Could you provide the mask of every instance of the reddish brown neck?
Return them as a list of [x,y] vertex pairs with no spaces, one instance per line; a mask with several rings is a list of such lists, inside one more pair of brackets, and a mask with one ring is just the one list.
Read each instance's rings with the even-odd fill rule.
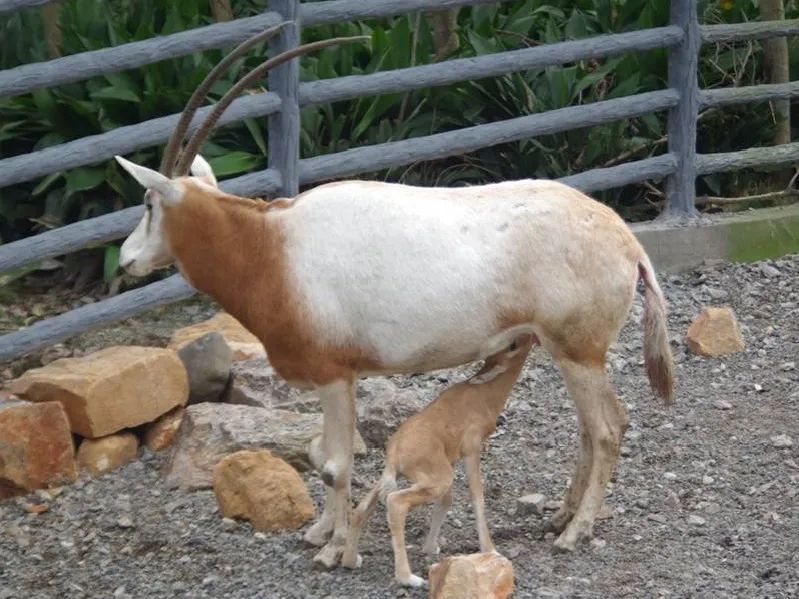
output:
[[191,186],[187,186],[187,191],[179,206],[165,209],[164,222],[167,239],[181,271],[193,286],[214,298],[228,312],[249,328],[258,313],[261,320],[273,296],[280,295],[281,290],[272,288],[272,282],[278,285],[285,279],[271,269],[281,267],[280,246],[280,233],[277,227],[268,221],[264,204],[232,196],[213,197]]

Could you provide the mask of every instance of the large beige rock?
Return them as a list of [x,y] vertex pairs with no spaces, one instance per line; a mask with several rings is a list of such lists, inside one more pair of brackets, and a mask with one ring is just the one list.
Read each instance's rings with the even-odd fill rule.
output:
[[[268,449],[300,470],[308,469],[311,464],[309,453],[311,442],[319,437],[322,431],[322,414],[302,414],[279,410],[273,410],[250,406],[219,403],[202,403],[187,407],[174,447],[164,471],[166,485],[187,490],[212,487],[212,471],[221,458],[238,451],[252,449]],[[356,432],[355,445],[356,453],[365,453],[366,449],[362,438]]]
[[143,434],[143,440],[145,445],[152,451],[161,451],[169,447],[173,444],[185,413],[184,408],[178,407],[162,416],[157,420],[146,427]]
[[175,331],[167,347],[178,350],[194,340],[210,332],[217,332],[221,334],[233,352],[233,361],[264,358],[266,353],[260,341],[233,317],[226,313],[220,312],[210,319]]
[[511,562],[506,558],[496,553],[479,553],[468,555],[458,555],[446,558],[440,562],[431,566],[429,571],[430,599],[504,599],[512,594],[514,587],[514,570]]
[[64,406],[73,431],[87,438],[102,437],[126,428],[133,427],[152,421],[177,406],[185,404],[188,396],[188,379],[183,365],[175,352],[167,349],[131,346],[127,347],[110,347],[80,358],[63,358],[41,368],[30,370],[11,383],[11,390],[23,398],[35,401],[58,401]]
[[686,343],[693,352],[700,355],[716,357],[744,350],[744,342],[733,310],[728,307],[717,308],[713,307],[708,307],[699,315],[689,327],[686,336]]
[[124,432],[97,439],[84,439],[80,445],[77,454],[78,466],[96,476],[115,469],[135,459],[138,453],[138,438],[130,432]]
[[0,403],[0,499],[41,488],[60,485],[74,480],[77,476],[73,442],[67,417],[61,404],[57,402],[32,403],[6,396]]
[[315,507],[306,487],[296,470],[283,460],[267,451],[242,451],[226,456],[215,467],[213,473],[213,486],[220,508],[221,516],[229,518],[243,518],[249,520],[256,530],[265,532],[297,528],[315,516]]

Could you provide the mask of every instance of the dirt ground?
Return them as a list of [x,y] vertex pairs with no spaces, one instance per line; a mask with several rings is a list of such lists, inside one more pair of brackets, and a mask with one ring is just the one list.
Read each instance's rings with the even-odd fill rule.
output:
[[[677,363],[677,404],[667,409],[653,400],[643,373],[639,318],[631,318],[609,359],[612,378],[633,419],[606,503],[612,516],[597,523],[594,541],[569,555],[552,553],[552,538],[543,533],[544,517],[517,514],[517,498],[534,491],[558,500],[567,484],[576,445],[576,413],[550,358],[539,349],[530,360],[483,458],[488,519],[499,550],[514,562],[518,597],[799,597],[799,413],[799,254],[784,259],[745,265],[713,264],[693,272],[661,277],[670,306],[670,330]],[[52,597],[170,597],[355,598],[426,597],[427,590],[407,591],[392,582],[392,557],[383,509],[379,508],[363,538],[364,569],[324,571],[312,567],[313,549],[302,544],[302,531],[283,534],[254,534],[248,524],[221,520],[212,491],[190,493],[166,490],[158,475],[165,456],[144,453],[141,459],[113,473],[64,488],[55,498],[44,493],[0,504],[0,599]],[[725,358],[713,359],[691,356],[682,341],[689,322],[706,305],[731,305],[739,316],[747,350]],[[174,326],[206,317],[213,308],[206,300],[164,310],[76,340],[67,347],[93,347],[116,343],[163,343]],[[443,526],[444,554],[477,551],[477,537],[461,469],[452,511]],[[431,399],[449,382],[462,379],[472,368],[395,379]],[[425,575],[429,563],[419,550],[430,510],[411,513],[408,528],[409,555],[416,573]],[[355,497],[359,498],[381,470],[382,451],[374,449],[356,462]],[[46,501],[51,509],[36,517],[25,512],[25,503]],[[309,486],[319,503],[324,486],[314,474],[306,474]],[[0,365],[9,377],[21,364]]]

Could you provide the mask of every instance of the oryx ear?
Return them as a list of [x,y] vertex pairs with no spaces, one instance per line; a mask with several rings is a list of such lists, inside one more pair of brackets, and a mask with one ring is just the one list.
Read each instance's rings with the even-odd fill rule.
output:
[[218,187],[217,180],[210,165],[199,153],[193,160],[190,169],[193,176],[198,178],[210,185],[214,187]]
[[183,194],[182,186],[157,171],[136,164],[120,156],[115,156],[116,161],[139,182],[144,188],[158,192],[167,205],[174,204],[180,201]]

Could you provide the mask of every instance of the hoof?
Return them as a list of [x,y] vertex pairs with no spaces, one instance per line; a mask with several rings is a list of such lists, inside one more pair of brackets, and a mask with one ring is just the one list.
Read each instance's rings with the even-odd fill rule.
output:
[[304,535],[304,541],[312,545],[320,547],[324,545],[332,534],[332,528],[330,528],[320,521],[313,525]]
[[589,541],[592,537],[592,526],[582,522],[572,521],[566,530],[557,538],[553,544],[553,550],[556,552],[573,552],[580,543]]
[[424,579],[416,575],[412,574],[406,578],[397,578],[397,581],[402,585],[407,587],[418,588],[425,586],[426,583]]
[[569,553],[573,552],[576,548],[576,543],[573,541],[563,539],[563,535],[554,541],[553,546],[553,552],[558,553]]
[[328,543],[314,556],[313,561],[318,564],[327,569],[332,569],[337,565],[344,549],[341,545],[335,545]]
[[356,569],[361,568],[363,561],[362,556],[359,554],[352,555],[346,553],[342,556],[341,563],[342,566],[351,569]]
[[552,532],[558,534],[564,531],[574,516],[562,508],[561,508],[552,516],[550,520],[545,523],[544,528],[545,532]]

